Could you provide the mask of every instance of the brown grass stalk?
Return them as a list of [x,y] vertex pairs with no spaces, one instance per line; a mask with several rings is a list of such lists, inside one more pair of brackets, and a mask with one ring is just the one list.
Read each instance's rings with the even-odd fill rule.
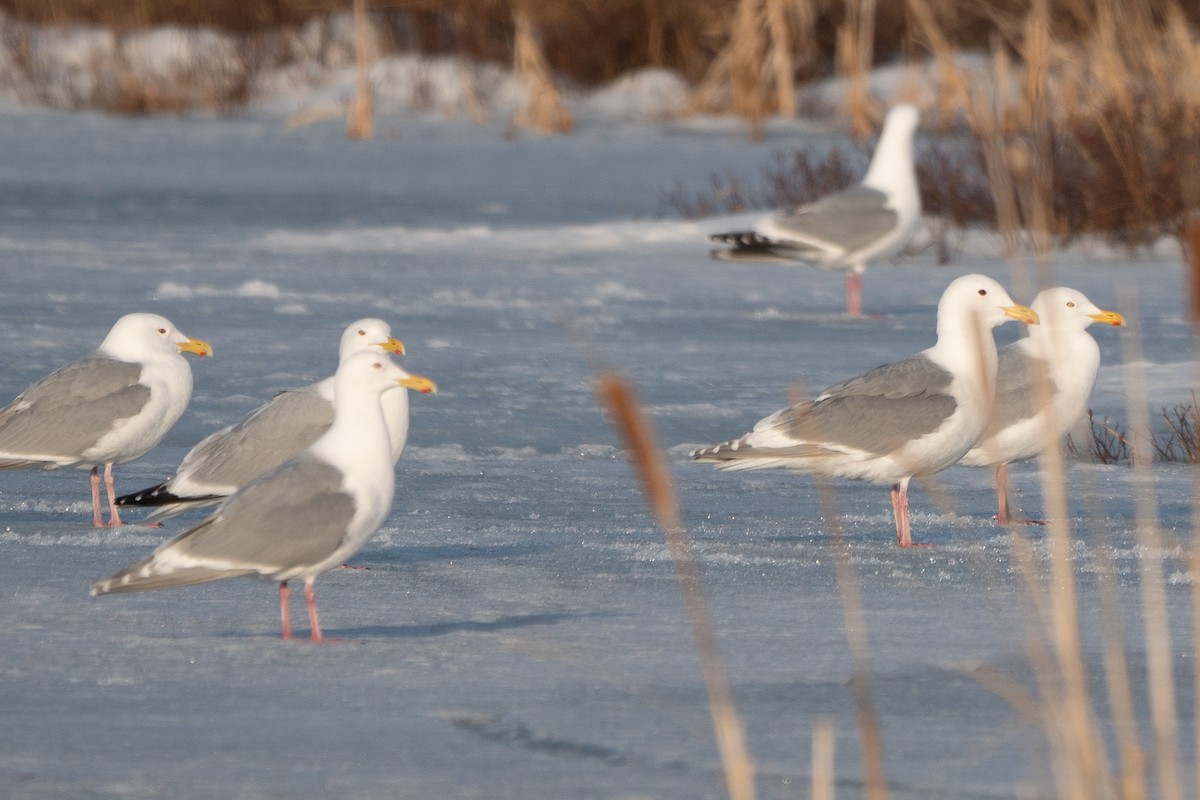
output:
[[1050,537],[1050,585],[1051,638],[1056,656],[1058,673],[1062,681],[1064,739],[1067,743],[1067,756],[1072,762],[1071,795],[1082,799],[1100,797],[1111,782],[1090,694],[1080,632],[1079,606],[1072,547],[1073,543],[1067,499],[1065,464],[1062,451],[1057,444],[1058,423],[1054,416],[1049,378],[1041,361],[1032,363],[1039,369],[1034,381],[1037,407],[1048,408],[1043,436],[1056,444],[1045,449],[1040,458],[1040,475]]
[[[776,100],[776,110],[779,115],[788,118],[795,117],[796,105],[793,60],[785,0],[765,0],[766,4],[765,14],[770,40],[770,56]],[[807,0],[801,0],[796,5],[802,8],[807,7]]]
[[713,726],[724,769],[726,787],[731,800],[755,800],[755,767],[745,741],[744,727],[735,706],[688,535],[682,521],[670,474],[652,431],[628,382],[620,376],[610,373],[599,373],[596,379],[596,389],[601,405],[611,413],[613,424],[622,437],[654,519],[664,533],[676,571],[693,636],[700,658],[707,688]]
[[1085,505],[1093,511],[1089,515],[1090,540],[1097,545],[1093,549],[1095,563],[1097,587],[1103,621],[1104,646],[1103,659],[1107,690],[1108,703],[1112,713],[1114,733],[1120,767],[1117,777],[1117,796],[1123,800],[1145,800],[1149,795],[1145,775],[1146,756],[1137,733],[1137,722],[1128,663],[1125,652],[1124,626],[1122,622],[1121,603],[1114,564],[1108,546],[1105,519],[1099,510],[1098,494],[1093,483],[1090,493],[1096,500]]
[[867,85],[867,74],[874,57],[874,44],[876,0],[845,0],[845,21],[837,33],[836,61],[839,73],[848,80],[848,85],[843,103],[843,111],[851,122],[851,135],[858,140],[872,133],[875,110]]
[[[1178,730],[1171,637],[1167,615],[1163,568],[1163,539],[1158,520],[1158,508],[1150,455],[1150,427],[1144,377],[1139,366],[1142,359],[1139,324],[1136,315],[1127,315],[1128,324],[1122,337],[1128,417],[1133,431],[1133,473],[1141,596],[1151,713],[1155,740],[1153,750],[1159,797],[1165,800],[1183,800],[1178,765]],[[1137,308],[1137,293],[1131,287],[1122,293],[1121,308]]]
[[[1192,350],[1194,359],[1200,355],[1200,170],[1185,173],[1184,197],[1188,199],[1188,210],[1182,223],[1184,232],[1182,238],[1190,283],[1190,299],[1188,315],[1192,331]],[[1193,466],[1192,479],[1192,548],[1190,557],[1193,653],[1194,661],[1200,654],[1200,467]],[[1193,674],[1194,764],[1200,766],[1200,669],[1194,669]],[[1195,772],[1195,796],[1200,798],[1200,768]],[[1194,376],[1194,385],[1200,385],[1200,373]]]
[[884,764],[883,739],[873,698],[870,667],[868,631],[856,573],[851,561],[850,546],[845,530],[834,487],[828,479],[819,476],[814,479],[822,516],[828,528],[831,555],[834,562],[843,614],[843,625],[852,661],[851,689],[859,732],[862,757],[865,800],[887,800],[889,795]]
[[962,109],[968,108],[970,104],[969,82],[965,74],[954,62],[955,49],[938,25],[928,0],[907,0],[907,7],[916,29],[913,35],[919,35],[924,45],[934,56],[937,62],[936,105],[943,120],[950,120]]
[[812,732],[811,779],[811,800],[835,800],[836,795],[835,788],[836,729],[832,718],[822,716],[815,721]]
[[366,9],[366,0],[355,0],[353,9],[356,75],[356,93],[347,110],[347,137],[356,140],[371,140],[374,134],[373,107],[369,77],[371,54],[371,38]]
[[562,98],[551,77],[551,72],[537,37],[529,10],[522,5],[514,5],[512,12],[514,28],[513,55],[515,70],[529,91],[527,102],[514,119],[515,125],[545,134],[570,132],[574,127],[574,121],[564,104]]
[[992,46],[992,70],[990,82],[980,81],[969,94],[970,105],[967,110],[967,121],[981,145],[988,178],[992,190],[996,218],[995,222],[1004,243],[1006,256],[1013,260],[1021,251],[1021,238],[1022,222],[1013,177],[1007,156],[1005,139],[1006,117],[1003,93],[1011,78],[1011,64],[1006,50],[998,40],[994,40]]

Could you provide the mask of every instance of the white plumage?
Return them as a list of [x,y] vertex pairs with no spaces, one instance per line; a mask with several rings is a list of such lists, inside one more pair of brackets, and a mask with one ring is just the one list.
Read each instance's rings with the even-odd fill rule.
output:
[[991,329],[1010,319],[1036,323],[1036,313],[1015,303],[995,280],[981,275],[965,275],[953,281],[942,294],[937,310],[937,340],[934,346],[907,359],[880,367],[826,390],[816,398],[785,408],[762,420],[744,437],[693,452],[695,460],[715,462],[724,470],[775,468],[890,484],[899,546],[912,546],[908,515],[907,487],[912,477],[931,475],[957,462],[977,441],[987,426],[994,393],[998,357]]
[[1000,351],[996,400],[988,427],[981,439],[961,460],[963,465],[995,468],[998,503],[997,519],[1002,525],[1012,521],[1007,498],[1007,465],[1012,462],[1034,457],[1058,442],[1086,413],[1100,365],[1100,348],[1086,329],[1096,322],[1116,326],[1124,325],[1124,318],[1117,312],[1100,309],[1078,290],[1060,287],[1041,291],[1031,305],[1041,320],[1040,326],[1029,328],[1029,335]]

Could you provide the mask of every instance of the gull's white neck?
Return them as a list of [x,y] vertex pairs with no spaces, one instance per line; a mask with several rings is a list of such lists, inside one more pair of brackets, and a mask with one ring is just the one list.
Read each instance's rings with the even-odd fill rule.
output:
[[994,399],[998,360],[997,351],[991,325],[987,323],[972,310],[956,308],[947,310],[939,309],[937,329],[937,343],[925,353],[928,357],[957,375],[956,381],[975,396],[989,410]]
[[[334,376],[334,418],[330,429],[312,446],[315,452],[347,473],[368,476],[381,472],[392,478],[391,450],[379,392],[364,389]],[[383,470],[378,469],[380,464],[386,465]]]
[[913,129],[909,120],[890,117],[884,128],[862,183],[867,186],[889,194],[900,192],[917,196],[916,183],[912,149]]

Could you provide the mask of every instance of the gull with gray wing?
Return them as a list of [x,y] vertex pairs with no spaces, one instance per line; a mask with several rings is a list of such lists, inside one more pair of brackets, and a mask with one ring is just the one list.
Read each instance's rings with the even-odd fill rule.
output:
[[916,106],[901,103],[890,110],[865,177],[860,184],[789,211],[761,219],[752,229],[713,234],[710,239],[731,247],[712,251],[712,257],[719,260],[784,263],[803,263],[825,269],[845,270],[847,311],[852,316],[861,316],[861,283],[866,264],[896,255],[908,244],[920,221],[921,206],[914,166],[912,139],[920,118]]
[[104,467],[103,478],[110,506],[109,527],[122,525],[115,499],[113,466],[137,460],[151,450],[179,419],[191,398],[192,374],[183,352],[203,357],[213,353],[210,344],[181,334],[169,320],[156,314],[134,313],[119,318],[94,354],[66,365],[33,384],[0,411],[0,469],[78,467],[90,467],[94,527],[104,526],[100,496],[100,466]]
[[1013,318],[1032,325],[1038,319],[1031,309],[1015,304],[997,281],[982,275],[966,275],[951,281],[937,305],[937,342],[930,348],[902,361],[876,368],[856,378],[828,388],[814,399],[796,403],[763,419],[746,436],[694,451],[693,458],[729,470],[781,468],[797,472],[890,484],[898,545],[912,547],[907,490],[911,478],[931,475],[957,462],[977,441],[986,427],[994,395],[997,355],[991,328]]
[[[237,423],[210,434],[187,453],[173,477],[158,485],[117,498],[117,506],[154,508],[147,521],[164,520],[191,509],[215,505],[245,484],[298,454],[328,430],[333,420],[334,377],[330,377],[316,383],[282,392]],[[352,323],[342,333],[339,349],[339,364],[354,353],[369,349],[401,355],[405,352],[403,343],[391,336],[390,326],[380,319],[364,318]],[[408,393],[402,389],[386,392],[381,400],[394,464],[400,457],[406,442],[409,425]]]
[[335,375],[334,421],[328,431],[299,455],[238,489],[206,520],[156,549],[152,555],[91,586],[92,595],[178,587],[251,574],[279,582],[282,638],[291,639],[288,581],[303,580],[313,641],[323,641],[314,591],[314,578],[357,553],[388,515],[394,492],[393,460],[380,400],[385,392],[402,386],[424,392],[436,390],[431,380],[407,373],[384,354],[368,350],[354,354],[341,363]]
[[1120,313],[1099,308],[1081,292],[1060,286],[1040,292],[1031,305],[1041,320],[1040,326],[1030,328],[1028,336],[1000,350],[995,403],[987,430],[977,444],[959,462],[967,466],[994,467],[998,509],[996,519],[1001,524],[1016,522],[1038,524],[1037,520],[1014,520],[1010,512],[1007,489],[1007,464],[1034,457],[1058,443],[1085,415],[1099,370],[1101,353],[1095,340],[1086,329],[1095,322],[1119,327],[1126,322]]

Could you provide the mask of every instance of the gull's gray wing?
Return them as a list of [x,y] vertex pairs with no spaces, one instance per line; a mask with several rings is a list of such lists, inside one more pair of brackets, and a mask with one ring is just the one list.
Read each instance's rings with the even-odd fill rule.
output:
[[711,240],[732,245],[732,250],[712,252],[715,258],[728,260],[806,260],[828,252],[832,249],[853,253],[893,232],[899,220],[898,214],[888,206],[888,196],[881,191],[860,185],[770,218],[770,224],[776,235],[768,236],[755,231],[738,231],[712,235]]
[[302,456],[246,486],[230,499],[208,520],[170,544],[171,549],[188,558],[226,562],[266,572],[315,564],[327,558],[341,545],[355,511],[354,499],[342,489],[343,473],[323,460]]
[[150,387],[138,383],[143,368],[139,365],[96,356],[92,356],[64,366],[31,386],[0,412],[0,453],[10,459],[0,463],[0,468],[18,465],[21,455],[36,456],[37,462],[51,456],[66,460],[78,458],[114,427],[115,422],[138,414],[150,399]]
[[1016,423],[1033,417],[1040,408],[1036,403],[1039,393],[1035,385],[1039,371],[1048,382],[1046,398],[1053,396],[1055,389],[1054,381],[1044,360],[1035,358],[1016,346],[1001,348],[999,353],[996,392],[992,415],[985,438]]
[[777,412],[759,422],[751,433],[740,439],[697,451],[694,458],[726,461],[754,458],[808,458],[843,449],[852,449],[876,455],[885,455],[898,450],[909,442],[936,430],[956,411],[959,402],[950,394],[951,374],[921,354],[900,362],[879,367],[851,380],[830,388],[815,400],[801,402]]
[[234,425],[213,433],[195,446],[185,457],[177,473],[177,478],[198,484],[239,487],[299,454],[329,429],[333,418],[333,407],[310,386],[283,392]]
[[894,230],[899,218],[896,212],[888,207],[887,195],[878,190],[863,186],[855,186],[845,191],[834,194],[813,203],[774,217],[772,221],[775,226],[801,242],[813,240],[827,242],[848,252],[853,252],[878,240]]
[[342,543],[355,512],[354,498],[342,490],[343,472],[316,457],[301,456],[244,487],[207,520],[157,549],[151,556],[92,586],[92,594],[119,593],[190,585],[246,574],[269,575],[317,564],[331,556]]

